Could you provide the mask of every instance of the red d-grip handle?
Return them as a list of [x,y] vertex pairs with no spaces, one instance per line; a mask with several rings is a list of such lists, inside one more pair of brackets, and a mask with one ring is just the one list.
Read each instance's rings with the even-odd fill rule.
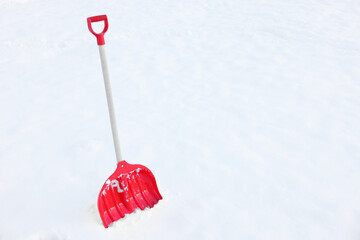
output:
[[[105,45],[105,42],[104,35],[108,29],[108,23],[107,16],[105,15],[98,15],[100,16],[95,16],[87,18],[88,27],[90,32],[97,38],[97,44],[100,45]],[[91,24],[94,22],[101,22],[99,21],[104,21],[104,28],[102,32],[100,33],[95,33],[93,29]]]

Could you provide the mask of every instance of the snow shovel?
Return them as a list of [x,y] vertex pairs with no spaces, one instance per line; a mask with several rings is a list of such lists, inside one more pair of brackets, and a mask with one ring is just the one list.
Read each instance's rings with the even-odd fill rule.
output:
[[[107,64],[104,46],[105,44],[104,35],[108,29],[108,22],[106,14],[87,18],[88,27],[91,33],[95,35],[98,44],[105,87],[108,107],[117,163],[117,167],[115,171],[105,182],[98,196],[98,208],[100,216],[105,228],[108,228],[109,224],[123,217],[127,214],[132,213],[135,209],[139,208],[143,210],[147,207],[152,208],[162,197],[158,190],[155,178],[151,171],[146,166],[135,164],[130,164],[123,160],[122,159],[119,142],[114,108]],[[92,27],[92,22],[100,22],[104,20],[104,30],[100,33],[95,33]]]

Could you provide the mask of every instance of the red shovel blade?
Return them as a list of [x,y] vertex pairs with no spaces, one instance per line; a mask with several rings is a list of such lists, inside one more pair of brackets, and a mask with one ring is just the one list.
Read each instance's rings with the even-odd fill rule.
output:
[[98,208],[100,216],[106,229],[112,222],[124,217],[127,214],[132,213],[135,209],[139,208],[143,210],[147,207],[152,208],[162,197],[159,192],[154,175],[152,173],[149,169],[142,165],[134,164],[128,164],[125,160],[119,162],[115,171],[106,181],[101,190],[98,197]]

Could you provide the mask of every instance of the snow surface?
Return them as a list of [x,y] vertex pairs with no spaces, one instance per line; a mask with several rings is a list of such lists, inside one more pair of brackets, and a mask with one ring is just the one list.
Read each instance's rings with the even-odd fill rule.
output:
[[[69,0],[57,1],[21,0],[0,0],[0,239],[56,239],[300,239],[360,239],[360,2],[351,0],[294,1],[290,0],[263,0],[127,1],[117,0],[97,1]],[[131,163],[141,163],[153,171],[164,199],[151,210],[137,211],[104,230],[96,209],[97,196],[103,183],[116,167],[99,57],[95,39],[86,28],[86,17],[107,13],[110,26],[105,38],[123,157]]]

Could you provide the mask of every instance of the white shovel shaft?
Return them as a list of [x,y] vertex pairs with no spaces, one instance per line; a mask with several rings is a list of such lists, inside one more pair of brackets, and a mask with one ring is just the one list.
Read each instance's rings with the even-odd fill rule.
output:
[[120,148],[120,145],[117,128],[116,121],[115,113],[112,95],[111,86],[109,78],[109,73],[108,68],[105,51],[105,45],[99,45],[99,50],[100,56],[103,75],[106,93],[108,107],[109,113],[112,132],[113,139],[117,162],[123,161],[122,160],[121,152]]

